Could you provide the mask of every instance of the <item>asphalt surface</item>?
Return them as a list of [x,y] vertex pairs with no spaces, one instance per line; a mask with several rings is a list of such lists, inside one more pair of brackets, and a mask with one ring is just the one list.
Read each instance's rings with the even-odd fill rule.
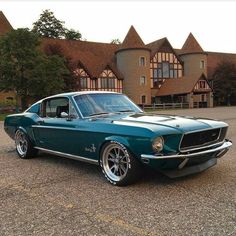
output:
[[[7,137],[3,129],[3,125],[1,121],[0,126],[0,235],[67,235],[180,235],[236,235],[236,145],[219,161],[217,165],[202,173],[195,175],[173,180],[151,170],[146,170],[139,182],[131,186],[123,187],[114,187],[105,180],[98,166],[88,164],[45,154],[41,154],[36,158],[28,160],[22,160],[17,157],[14,148],[14,142]],[[163,111],[159,113],[178,114],[206,117],[224,120],[230,125],[228,137],[236,144],[236,107],[224,108]]]

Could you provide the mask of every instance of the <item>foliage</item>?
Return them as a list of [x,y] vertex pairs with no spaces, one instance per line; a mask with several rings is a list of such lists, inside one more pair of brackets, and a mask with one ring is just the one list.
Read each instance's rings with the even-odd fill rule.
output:
[[5,114],[0,114],[0,121],[4,121],[5,117],[11,113],[3,113]]
[[121,42],[118,38],[116,39],[112,39],[111,42],[113,44],[121,44]]
[[64,22],[59,20],[55,17],[53,12],[47,9],[43,11],[40,15],[40,17],[37,21],[33,23],[33,29],[32,31],[38,34],[43,37],[56,38],[64,38],[72,40],[80,40],[82,36],[81,35],[79,31],[76,31],[72,29],[68,29],[64,27]]
[[52,44],[48,44],[44,49],[45,54],[49,56],[57,55],[58,56],[64,59],[64,63],[68,73],[64,74],[63,78],[64,80],[65,87],[65,91],[74,91],[74,90],[76,86],[76,80],[75,75],[73,72],[76,66],[72,59],[69,57],[64,57],[63,49],[62,49],[61,45],[60,45],[56,43],[50,43]]
[[82,35],[81,34],[79,31],[76,31],[72,29],[68,30],[69,29],[65,30],[65,39],[72,40],[80,40]]
[[0,82],[0,89],[5,91],[14,90],[16,91],[17,95],[20,95],[24,101],[22,101],[24,105],[26,97],[29,93],[29,85],[30,73],[33,69],[35,64],[35,59],[39,57],[39,53],[36,49],[39,44],[39,40],[37,36],[29,31],[28,29],[19,29],[12,31],[0,39]]
[[53,56],[44,56],[40,58],[35,68],[32,72],[32,74],[30,82],[29,87],[35,89],[31,89],[30,94],[30,96],[37,98],[45,97],[50,95],[55,94],[62,92],[63,92],[65,86],[63,78],[64,74],[68,73],[64,64],[64,59],[55,55]]
[[43,13],[40,14],[40,18],[35,22],[33,24],[33,32],[35,32],[39,34],[40,36],[54,38],[61,38],[64,34],[65,30],[64,26],[64,22],[57,19],[54,15],[54,13],[49,10],[44,10]]
[[236,64],[226,61],[221,61],[223,62],[219,63],[215,69],[213,76],[214,82],[214,94],[215,100],[218,105],[230,105],[235,103],[236,105]]
[[16,105],[16,100],[14,99],[10,100],[4,100],[6,101],[2,100],[0,102],[0,108],[9,107],[15,107]]
[[27,105],[27,99],[30,95],[37,98],[47,96],[47,95],[60,92],[64,88],[63,74],[67,72],[62,58],[57,56],[45,56],[39,49],[40,40],[37,35],[27,29],[18,29],[12,31],[4,36],[0,40],[0,90],[7,91],[15,91],[18,99],[19,95],[21,99],[22,108],[25,109]]

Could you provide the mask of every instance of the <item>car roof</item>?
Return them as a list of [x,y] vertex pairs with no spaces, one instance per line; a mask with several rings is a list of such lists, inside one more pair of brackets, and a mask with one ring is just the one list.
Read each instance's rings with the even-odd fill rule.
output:
[[43,101],[47,99],[53,98],[67,96],[65,97],[72,96],[80,95],[89,94],[122,94],[120,93],[109,91],[75,91],[73,92],[69,92],[57,94],[43,98],[36,102],[31,105],[26,111],[32,107],[32,106],[38,104],[36,103],[41,103]]
[[69,92],[57,94],[41,99],[41,101],[47,99],[56,97],[67,96],[71,96],[91,94],[122,94],[120,93],[109,91],[76,91],[74,92]]

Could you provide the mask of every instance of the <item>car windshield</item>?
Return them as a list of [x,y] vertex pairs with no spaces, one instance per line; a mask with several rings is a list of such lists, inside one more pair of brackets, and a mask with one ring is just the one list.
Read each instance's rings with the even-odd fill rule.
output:
[[143,111],[131,101],[125,95],[121,94],[103,93],[105,94],[88,94],[78,95],[74,97],[76,103],[79,109],[83,116],[84,117],[89,117],[98,115],[102,115],[112,113],[119,113],[132,112],[139,113]]

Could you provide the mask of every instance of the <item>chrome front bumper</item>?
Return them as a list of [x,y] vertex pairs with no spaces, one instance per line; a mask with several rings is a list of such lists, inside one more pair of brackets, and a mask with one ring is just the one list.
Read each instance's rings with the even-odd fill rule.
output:
[[197,156],[201,156],[206,154],[215,153],[213,152],[218,152],[216,156],[214,157],[218,158],[225,154],[229,149],[232,145],[232,142],[228,140],[224,140],[226,141],[221,145],[217,147],[210,149],[202,151],[191,153],[182,154],[182,153],[174,155],[164,156],[166,155],[160,156],[143,154],[142,153],[141,158],[143,161],[151,159],[153,160],[164,159],[169,159],[178,158],[182,159],[191,158]]

